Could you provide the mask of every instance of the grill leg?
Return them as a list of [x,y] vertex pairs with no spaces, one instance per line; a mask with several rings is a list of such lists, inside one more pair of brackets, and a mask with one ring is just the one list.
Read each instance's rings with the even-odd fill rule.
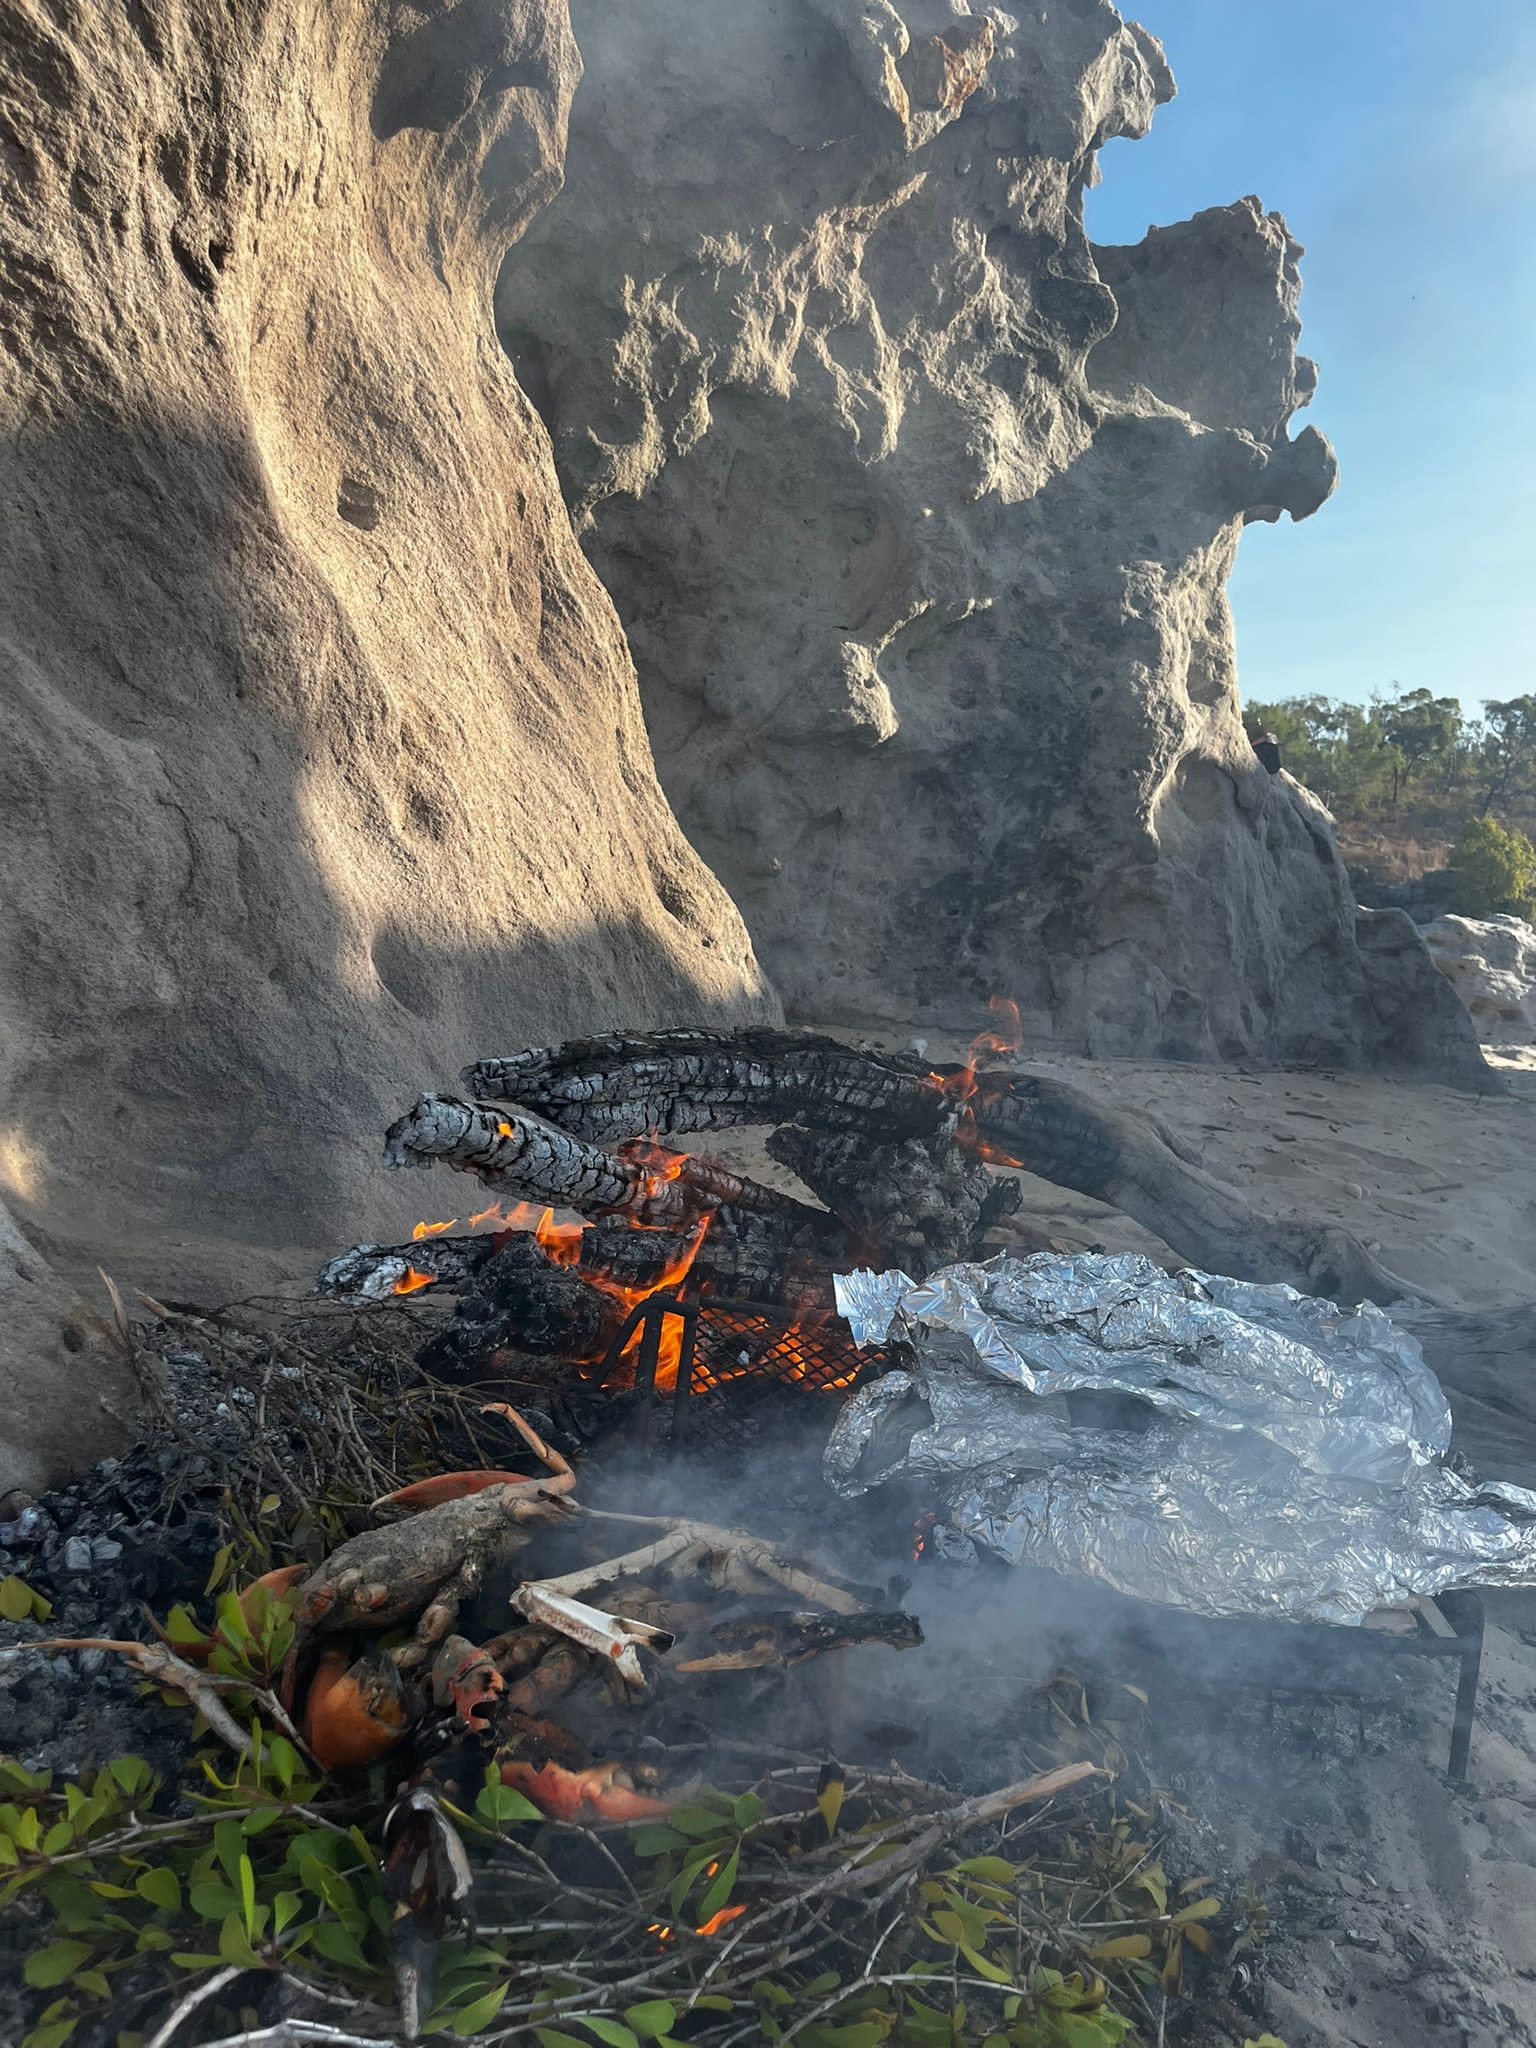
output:
[[1453,1782],[1463,1783],[1467,1776],[1480,1673],[1484,1618],[1482,1602],[1475,1594],[1467,1597],[1467,1611],[1458,1630],[1464,1641],[1459,1660],[1458,1681],[1448,1769]]
[[683,1446],[689,1434],[691,1392],[698,1324],[699,1304],[697,1297],[684,1294],[676,1298],[673,1312],[680,1316],[682,1327],[677,1374],[674,1388],[670,1448],[674,1452]]
[[644,1304],[641,1325],[641,1340],[636,1372],[636,1385],[642,1396],[640,1430],[641,1442],[647,1449],[651,1448],[655,1433],[655,1384],[659,1358],[662,1318],[665,1312],[658,1298],[654,1297]]

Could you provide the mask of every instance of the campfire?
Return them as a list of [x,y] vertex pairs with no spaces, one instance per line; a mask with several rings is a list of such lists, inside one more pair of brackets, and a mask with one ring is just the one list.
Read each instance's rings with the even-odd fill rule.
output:
[[[754,1377],[844,1391],[868,1368],[834,1311],[832,1272],[852,1264],[900,1265],[916,1274],[980,1250],[990,1228],[1017,1204],[1017,1187],[988,1173],[984,1160],[1006,1156],[977,1119],[977,1062],[939,1072],[802,1035],[744,1031],[725,1038],[690,1032],[591,1042],[480,1063],[466,1075],[471,1098],[424,1097],[389,1130],[385,1160],[396,1167],[444,1165],[472,1175],[503,1199],[468,1216],[473,1235],[458,1234],[457,1221],[419,1223],[406,1246],[359,1246],[335,1259],[321,1276],[321,1291],[367,1297],[424,1292],[456,1297],[452,1320],[421,1358],[429,1370],[482,1378],[514,1356],[556,1356],[605,1388],[633,1384],[638,1373],[657,1394],[674,1392],[685,1347],[700,1391],[721,1392]],[[661,1138],[743,1124],[776,1123],[767,1151],[820,1199],[822,1207],[662,1144]],[[647,1313],[662,1298],[687,1303],[681,1314]],[[989,1034],[976,1056],[1004,1043]]]
[[[1384,1285],[1354,1240],[1248,1212],[1157,1125],[1017,1066],[1004,1028],[951,1067],[789,1031],[673,1032],[592,1040],[477,1063],[461,1096],[425,1095],[386,1133],[389,1166],[467,1174],[489,1191],[422,1218],[401,1244],[353,1246],[325,1266],[316,1314],[349,1333],[340,1351],[147,1301],[176,1357],[221,1358],[232,1380],[216,1411],[237,1433],[219,1524],[236,1530],[209,1573],[213,1615],[173,1606],[150,1637],[34,1629],[32,1650],[117,1658],[168,1697],[189,1700],[235,1765],[199,1761],[226,1808],[272,1814],[270,1855],[215,1847],[152,1885],[229,1905],[208,1979],[174,2006],[153,2040],[204,2040],[225,1988],[263,1972],[278,2007],[251,2042],[390,2041],[451,2029],[566,2048],[565,2020],[615,2048],[659,2038],[733,2048],[781,2008],[810,2048],[959,2036],[924,1987],[943,1969],[986,2018],[978,2037],[1104,2043],[1162,2034],[1186,1966],[1212,1950],[1210,1874],[1170,1899],[1125,1706],[1144,1691],[1022,1680],[986,1574],[962,1597],[965,1685],[930,1662],[927,1693],[889,1677],[924,1640],[905,1594],[955,1548],[1057,1540],[1057,1526],[1012,1495],[940,1493],[945,1464],[1016,1428],[1037,1284],[1048,1342],[1113,1341],[1131,1314],[1163,1315],[1177,1357],[1133,1345],[1148,1402],[1178,1405],[1179,1357],[1216,1358],[1225,1308],[1180,1278],[1084,1259],[1069,1277],[1105,1314],[1051,1308],[1057,1276],[991,1254],[1020,1191],[1003,1169],[1021,1166],[1160,1222],[1176,1249],[1319,1294]],[[139,1897],[138,1835],[121,1828],[118,1794],[93,1787],[81,1848],[66,1848],[47,1783],[25,1778],[16,1888],[51,1883],[55,1855],[80,1856],[108,1896]],[[1452,1770],[1467,1767],[1481,1614],[1423,1600],[1386,1644],[1461,1659]],[[312,1937],[294,1870],[319,1898],[314,1951],[342,1969],[368,2034],[313,2016],[334,1994],[292,1966],[276,1916]],[[800,1193],[675,1148],[677,1141],[740,1125],[771,1126],[766,1149]],[[1063,1403],[1024,1405],[1070,1469],[1071,1404],[1088,1389],[1084,1436],[1122,1423],[1075,1352]],[[1178,1440],[1129,1436],[1166,1473],[1199,1466]],[[1434,1513],[1467,1515],[1472,1564],[1487,1501],[1425,1495]],[[1393,1412],[1374,1406],[1365,1432],[1388,1464],[1402,1448]],[[353,1845],[346,1867],[315,1862],[315,1814]],[[921,1770],[890,1760],[937,1711],[949,1732],[922,1740]],[[256,1532],[278,1502],[293,1507],[288,1553]],[[973,1380],[972,1341],[988,1346],[1005,1385]],[[918,1395],[927,1434],[893,1424]],[[862,1770],[839,1761],[850,1742],[880,1760]],[[1292,1400],[1286,1430],[1321,1427]]]

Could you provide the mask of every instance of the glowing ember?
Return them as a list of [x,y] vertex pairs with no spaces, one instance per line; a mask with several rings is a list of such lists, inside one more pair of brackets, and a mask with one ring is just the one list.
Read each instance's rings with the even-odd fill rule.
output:
[[706,1938],[714,1936],[725,1926],[743,1915],[747,1908],[740,1904],[722,1908],[696,1929],[697,1934]]
[[409,1295],[434,1284],[434,1276],[417,1271],[413,1268],[407,1267],[405,1273],[395,1282],[392,1292],[398,1296]]
[[430,1222],[418,1221],[412,1229],[412,1239],[416,1241],[441,1235],[453,1229],[459,1221],[455,1218],[447,1221]]
[[670,1926],[659,1923],[651,1923],[646,1930],[654,1936],[659,1946],[663,1946],[674,1939],[673,1931]]

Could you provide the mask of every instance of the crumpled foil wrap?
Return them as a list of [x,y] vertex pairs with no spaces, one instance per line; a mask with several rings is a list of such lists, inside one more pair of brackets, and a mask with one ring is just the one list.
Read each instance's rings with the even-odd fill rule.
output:
[[1133,1596],[1205,1613],[1348,1623],[1411,1595],[1473,1585],[1536,1584],[1536,1494],[1507,1484],[1471,1484],[1443,1463],[1450,1444],[1450,1410],[1415,1341],[1372,1305],[1346,1310],[1280,1285],[1262,1286],[1189,1270],[1170,1276],[1141,1256],[1045,1255],[944,1268],[922,1283],[896,1272],[838,1275],[837,1304],[860,1344],[904,1340],[915,1362],[865,1385],[845,1407],[825,1450],[826,1479],[846,1496],[902,1474],[930,1479],[942,1512],[935,1545],[943,1556],[987,1555],[1090,1577]]

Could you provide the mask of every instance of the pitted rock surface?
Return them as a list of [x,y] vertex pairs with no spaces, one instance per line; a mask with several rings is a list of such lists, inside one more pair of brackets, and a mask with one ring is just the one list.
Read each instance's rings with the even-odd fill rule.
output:
[[1080,202],[1105,139],[1143,134],[1174,85],[1158,42],[1102,0],[984,9],[956,0],[771,0],[743,9],[698,0],[572,0],[584,61],[566,187],[509,257],[498,290],[498,322],[527,389],[551,426],[566,500],[631,635],[664,784],[696,845],[732,891],[791,1010],[815,1019],[959,1022],[993,994],[1018,1000],[1028,1032],[1089,1052],[1416,1065],[1465,1074],[1479,1066],[1468,1022],[1416,943],[1363,943],[1329,819],[1297,786],[1258,767],[1241,727],[1226,581],[1244,523],[1308,516],[1334,487],[1334,456],[1317,430],[1289,431],[1316,378],[1298,343],[1299,250],[1280,219],[1247,198],[1119,249],[1089,245]]
[[1526,919],[1505,914],[1481,920],[1448,914],[1438,917],[1424,929],[1423,936],[1436,966],[1447,977],[1468,1009],[1483,1042],[1496,1045],[1536,1045],[1536,928]]
[[[607,1025],[775,1016],[738,913],[681,833],[657,784],[630,659],[612,607],[572,537],[541,425],[495,339],[490,293],[499,260],[560,182],[568,104],[580,69],[562,0],[464,0],[446,9],[273,4],[231,11],[202,0],[40,8],[17,1],[0,36],[6,202],[0,228],[0,681],[6,712],[0,800],[6,915],[0,927],[0,1193],[54,1264],[187,1293],[224,1284],[192,1237],[320,1249],[412,1217],[378,1167],[378,1137],[398,1101],[480,1051]],[[3,1319],[0,1351],[28,1373],[26,1321]]]

